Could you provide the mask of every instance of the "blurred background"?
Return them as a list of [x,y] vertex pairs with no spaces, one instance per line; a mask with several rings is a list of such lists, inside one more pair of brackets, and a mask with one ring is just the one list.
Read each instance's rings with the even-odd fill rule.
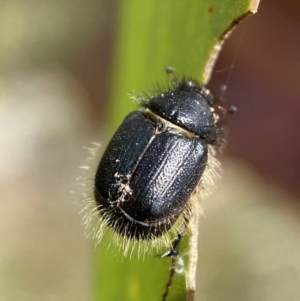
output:
[[[0,253],[0,301],[55,301],[81,301],[90,300],[93,246],[90,240],[85,237],[80,215],[81,181],[75,180],[82,175],[78,166],[83,165],[88,155],[84,146],[89,147],[91,141],[101,141],[105,137],[114,42],[117,32],[119,1],[92,0],[28,1],[16,0],[10,1],[0,0]],[[300,290],[300,148],[299,130],[300,126],[300,1],[263,0],[257,14],[242,22],[226,42],[214,71],[210,85],[228,105],[233,104],[239,108],[238,113],[228,117],[228,146],[222,159],[224,174],[216,192],[204,203],[205,217],[201,219],[197,299],[202,301],[215,300],[300,300]]]

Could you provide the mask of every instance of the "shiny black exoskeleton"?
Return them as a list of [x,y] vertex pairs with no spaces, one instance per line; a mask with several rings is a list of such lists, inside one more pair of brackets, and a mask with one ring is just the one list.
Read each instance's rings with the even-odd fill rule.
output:
[[163,235],[174,225],[180,216],[183,215],[187,225],[192,213],[188,202],[196,188],[200,183],[207,164],[209,145],[218,145],[218,107],[208,89],[192,80],[176,80],[168,91],[159,93],[148,100],[142,110],[130,113],[125,119],[111,140],[99,164],[96,174],[94,192],[96,203],[104,223],[120,236],[135,240],[153,240]]

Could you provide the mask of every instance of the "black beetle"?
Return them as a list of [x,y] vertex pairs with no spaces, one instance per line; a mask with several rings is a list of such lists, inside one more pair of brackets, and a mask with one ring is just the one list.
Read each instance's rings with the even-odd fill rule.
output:
[[166,92],[157,93],[145,102],[143,109],[132,112],[125,119],[113,137],[103,155],[97,169],[94,185],[94,195],[97,207],[101,217],[101,226],[108,226],[118,238],[124,238],[130,241],[162,242],[171,245],[171,250],[163,254],[168,257],[177,255],[178,245],[195,210],[198,201],[197,194],[205,192],[206,184],[211,184],[218,162],[214,157],[215,153],[222,145],[222,128],[219,122],[219,117],[226,111],[216,101],[208,89],[194,80],[183,78],[173,80]]

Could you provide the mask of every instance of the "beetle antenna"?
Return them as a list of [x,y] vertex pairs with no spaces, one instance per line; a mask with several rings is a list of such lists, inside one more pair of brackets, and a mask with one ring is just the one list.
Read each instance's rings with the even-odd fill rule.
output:
[[232,105],[227,109],[228,114],[232,114],[238,111],[238,108],[236,106]]
[[167,66],[166,65],[165,70],[168,76],[172,79],[174,78],[175,69],[173,67]]
[[224,116],[225,115],[232,114],[238,111],[237,107],[233,105],[232,105],[228,108],[227,108],[220,106],[218,107]]

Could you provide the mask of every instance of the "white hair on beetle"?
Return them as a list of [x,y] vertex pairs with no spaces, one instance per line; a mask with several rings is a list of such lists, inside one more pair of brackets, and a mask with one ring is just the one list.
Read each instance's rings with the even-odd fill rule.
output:
[[[99,244],[106,233],[111,237],[107,249],[113,245],[117,250],[117,254],[121,254],[126,257],[131,257],[136,252],[138,257],[144,257],[145,253],[156,254],[163,252],[163,248],[168,248],[172,247],[172,242],[177,236],[180,231],[184,226],[186,218],[192,219],[192,216],[202,214],[200,202],[211,193],[213,187],[216,179],[220,177],[221,168],[219,161],[215,158],[216,152],[213,146],[208,146],[208,160],[203,175],[199,184],[194,191],[188,201],[184,210],[180,215],[174,225],[165,233],[159,237],[154,237],[148,240],[143,240],[131,239],[114,231],[114,227],[108,225],[110,216],[106,214],[102,217],[101,212],[101,207],[96,202],[94,196],[94,178],[101,155],[99,143],[93,142],[91,147],[86,148],[88,152],[87,163],[79,167],[82,175],[78,179],[85,190],[82,194],[82,201],[83,207],[80,212],[83,216],[82,221],[86,229],[86,237],[91,236],[95,243],[95,247]],[[122,233],[126,233],[126,227]]]

